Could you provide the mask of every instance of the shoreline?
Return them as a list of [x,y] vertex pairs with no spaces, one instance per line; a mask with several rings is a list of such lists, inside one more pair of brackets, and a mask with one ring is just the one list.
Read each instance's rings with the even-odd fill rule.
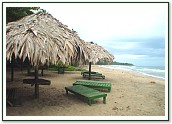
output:
[[[67,95],[64,89],[65,86],[71,86],[76,80],[81,79],[86,79],[81,76],[80,72],[72,71],[74,72],[68,71],[63,74],[58,74],[57,72],[45,70],[44,72],[44,76],[40,77],[44,79],[51,80],[51,85],[47,86],[41,85],[40,88],[40,99],[34,99],[34,88],[29,85],[21,83],[24,78],[33,78],[33,76],[27,76],[26,71],[20,72],[22,71],[15,72],[14,81],[13,83],[17,85],[19,90],[17,94],[19,99],[23,102],[21,107],[6,107],[7,116],[165,116],[165,81],[157,78],[146,76],[145,75],[121,70],[117,70],[109,69],[92,65],[92,71],[96,71],[101,73],[105,75],[105,79],[99,78],[92,78],[92,80],[96,80],[100,81],[109,82],[113,85],[110,93],[107,93],[107,97],[106,104],[103,104],[102,99],[98,99],[94,100],[93,104],[89,107],[87,103],[80,99],[75,95],[71,93]],[[10,75],[7,74],[7,85],[12,84],[9,82]]]
[[[152,77],[164,80],[166,79],[163,77],[157,76],[150,74],[144,73],[146,72],[141,72],[136,70],[128,69],[120,68],[116,68],[108,67],[103,65],[99,65],[97,66],[111,69],[119,70],[128,71],[130,72],[143,74],[143,75]],[[122,64],[122,66],[123,66],[123,65]]]

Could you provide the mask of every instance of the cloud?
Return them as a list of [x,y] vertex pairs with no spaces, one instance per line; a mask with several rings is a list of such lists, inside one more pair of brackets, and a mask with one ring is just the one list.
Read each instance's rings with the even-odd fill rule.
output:
[[139,62],[143,64],[147,64],[155,62],[155,64],[158,62],[163,63],[165,55],[165,45],[166,23],[168,17],[167,12],[168,9],[167,4],[155,4],[151,3],[151,4],[147,3],[141,4],[137,3],[133,4],[125,4],[121,3],[107,4],[64,4],[39,4],[41,8],[45,9],[64,24],[69,26],[70,29],[74,29],[83,40],[88,41],[93,41],[107,49],[110,53],[114,54],[117,60],[133,62],[138,64]]
[[165,58],[163,57],[150,57],[146,55],[139,55],[125,54],[122,54],[118,55],[114,55],[116,56],[115,61],[120,62],[125,62],[123,63],[127,62],[125,63],[131,63],[135,65],[143,66],[147,65],[145,66],[164,66],[165,64]]
[[133,59],[139,59],[147,57],[146,55],[142,55],[130,54],[121,54],[119,55],[114,55],[118,58],[119,57],[120,58],[131,59],[135,60]]
[[99,42],[99,44],[103,46],[111,52],[111,53],[116,54],[126,54],[141,55],[145,55],[151,57],[165,57],[165,42],[164,38],[152,38],[148,39],[129,39],[115,40],[111,40],[104,42]]
[[65,24],[69,26],[69,28],[76,30],[82,39],[90,41],[99,40],[104,40],[109,38],[110,37],[116,37],[114,38],[123,37],[132,37],[130,36],[139,37],[143,37],[160,36],[164,35],[165,25],[165,5],[161,4],[40,4],[41,8],[45,9],[55,17],[61,21]]

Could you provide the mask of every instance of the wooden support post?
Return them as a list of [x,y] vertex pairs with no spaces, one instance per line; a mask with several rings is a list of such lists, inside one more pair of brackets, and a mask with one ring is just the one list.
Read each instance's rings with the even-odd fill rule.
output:
[[35,66],[35,98],[39,98],[39,90],[38,77],[38,66]]
[[31,70],[30,63],[27,67],[27,74],[30,75]]
[[89,62],[89,80],[91,80],[91,62]]
[[68,94],[68,90],[66,88],[66,94]]
[[28,57],[26,58],[27,68],[27,74],[30,75],[31,71],[31,67]]
[[92,100],[90,99],[88,99],[88,105],[91,106],[91,104]]
[[14,58],[15,60],[14,56],[15,57],[13,52],[12,56],[11,65],[11,81],[15,80],[14,79]]
[[20,59],[19,61],[21,66],[20,65],[21,69],[21,70],[23,74],[23,63]]
[[103,99],[103,103],[106,104],[106,96],[104,96]]
[[41,70],[41,74],[43,77],[43,65],[41,68],[42,72]]

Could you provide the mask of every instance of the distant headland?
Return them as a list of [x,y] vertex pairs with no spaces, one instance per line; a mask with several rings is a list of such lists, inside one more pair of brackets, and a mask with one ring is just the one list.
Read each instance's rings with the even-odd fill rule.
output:
[[129,63],[116,62],[116,61],[110,63],[102,62],[100,62],[100,61],[95,64],[97,65],[122,65],[131,66],[135,66],[133,64]]

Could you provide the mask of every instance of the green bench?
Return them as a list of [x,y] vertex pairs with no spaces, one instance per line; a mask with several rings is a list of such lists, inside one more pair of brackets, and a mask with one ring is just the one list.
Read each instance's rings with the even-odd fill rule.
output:
[[74,83],[72,84],[75,85],[80,85],[87,86],[88,87],[97,89],[102,90],[107,90],[109,93],[111,90],[111,83],[107,82],[98,81],[86,80],[78,80]]
[[[99,77],[103,77],[101,78],[105,79],[105,75],[100,74],[102,73],[96,72],[91,72],[91,76]],[[83,78],[88,77],[89,77],[89,72],[81,72],[81,75],[83,75]]]
[[95,90],[91,88],[86,87],[86,86],[79,85],[75,85],[73,86],[65,87],[66,93],[67,95],[69,90],[70,92],[83,97],[86,98],[88,105],[91,105],[92,101],[95,99],[103,97],[103,103],[106,104],[106,98],[107,94],[104,93],[97,90]]

